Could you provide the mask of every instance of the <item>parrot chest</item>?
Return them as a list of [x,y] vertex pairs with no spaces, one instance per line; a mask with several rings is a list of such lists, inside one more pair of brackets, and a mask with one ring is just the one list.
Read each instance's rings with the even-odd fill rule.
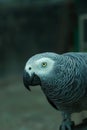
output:
[[[70,113],[79,112],[83,110],[82,106],[81,108],[81,103],[80,102],[76,102],[72,104],[73,103],[69,103],[62,101],[64,100],[56,99],[51,99],[51,102],[53,102],[57,108],[57,109],[61,111],[65,111]],[[87,106],[86,107],[87,109]]]
[[60,97],[58,92],[55,92],[53,88],[53,90],[51,89],[45,89],[47,88],[44,89],[42,88],[43,91],[48,100],[49,103],[54,107],[54,106],[59,110],[65,110],[67,107],[67,102],[64,101],[63,97]]
[[66,111],[71,113],[83,111],[82,110],[80,101],[72,102],[71,103],[71,99],[69,100],[70,99],[63,96],[65,95],[61,95],[59,94],[61,93],[62,94],[62,91],[59,93],[57,90],[57,92],[51,89],[52,90],[48,89],[43,89],[43,91],[45,95],[47,98],[48,100],[49,98],[48,102],[55,108],[55,106],[58,110],[62,111]]

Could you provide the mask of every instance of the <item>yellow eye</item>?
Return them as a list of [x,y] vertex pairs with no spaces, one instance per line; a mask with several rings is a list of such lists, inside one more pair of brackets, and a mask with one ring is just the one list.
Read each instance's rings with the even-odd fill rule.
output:
[[47,66],[47,62],[43,62],[42,65],[42,67],[46,67]]

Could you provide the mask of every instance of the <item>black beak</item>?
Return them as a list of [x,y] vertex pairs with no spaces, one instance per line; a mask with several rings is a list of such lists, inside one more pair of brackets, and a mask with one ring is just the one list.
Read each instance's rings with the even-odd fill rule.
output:
[[41,84],[41,82],[39,77],[34,73],[33,73],[31,77],[24,69],[23,78],[23,82],[25,87],[30,91],[31,91],[30,86],[42,85]]
[[23,82],[25,87],[30,91],[31,91],[29,87],[30,83],[31,83],[31,79],[29,75],[26,71],[24,71],[23,76]]

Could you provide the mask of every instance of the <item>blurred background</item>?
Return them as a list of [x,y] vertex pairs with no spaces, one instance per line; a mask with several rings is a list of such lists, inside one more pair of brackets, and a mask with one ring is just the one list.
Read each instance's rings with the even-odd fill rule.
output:
[[[87,51],[87,35],[86,37],[87,31],[87,0],[36,0],[38,1],[32,0],[0,0],[0,130],[54,130],[52,129],[58,130],[58,126],[59,126],[62,119],[60,113],[53,109],[48,103],[39,86],[35,87],[30,94],[24,87],[22,79],[23,71],[25,64],[29,57],[37,53],[43,52],[50,51],[58,53],[62,53],[70,51]],[[80,121],[82,117],[76,116],[74,114],[74,118],[77,124]]]

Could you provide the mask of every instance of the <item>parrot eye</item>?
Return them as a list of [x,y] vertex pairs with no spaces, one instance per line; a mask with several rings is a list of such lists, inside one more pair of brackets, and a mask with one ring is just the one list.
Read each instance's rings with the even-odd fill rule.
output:
[[46,67],[47,66],[47,62],[43,62],[42,65],[42,67]]

